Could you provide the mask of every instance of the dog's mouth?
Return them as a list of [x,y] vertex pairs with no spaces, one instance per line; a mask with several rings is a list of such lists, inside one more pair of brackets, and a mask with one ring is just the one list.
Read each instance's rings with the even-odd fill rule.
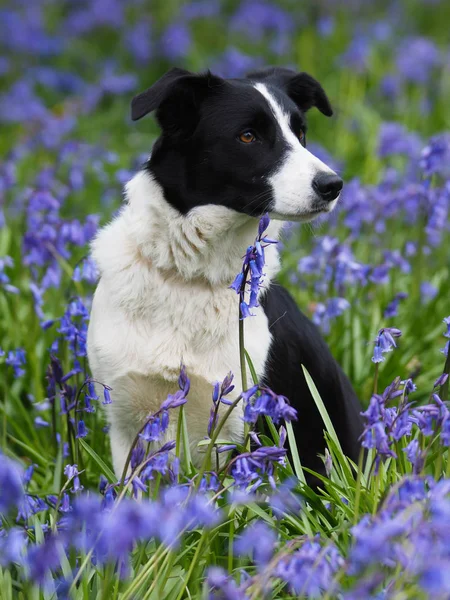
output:
[[313,220],[320,215],[331,212],[332,207],[328,205],[325,205],[319,208],[313,208],[310,210],[299,213],[295,213],[283,214],[275,212],[270,212],[270,217],[275,220],[289,221],[302,222],[307,222]]

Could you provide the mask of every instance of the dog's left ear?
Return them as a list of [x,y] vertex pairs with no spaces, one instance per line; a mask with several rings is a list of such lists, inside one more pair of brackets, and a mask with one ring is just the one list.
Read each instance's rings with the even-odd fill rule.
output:
[[323,114],[330,117],[333,113],[329,100],[324,90],[318,81],[308,74],[303,72],[297,73],[290,69],[278,67],[273,67],[249,73],[247,77],[253,80],[264,82],[277,86],[284,90],[288,95],[302,111],[306,111],[315,106]]

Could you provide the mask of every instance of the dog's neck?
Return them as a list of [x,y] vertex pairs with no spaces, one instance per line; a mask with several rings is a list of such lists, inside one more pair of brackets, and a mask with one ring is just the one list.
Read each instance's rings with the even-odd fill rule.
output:
[[[147,169],[136,174],[126,187],[126,196],[128,203],[128,231],[140,255],[153,266],[163,271],[175,272],[186,281],[199,278],[205,280],[212,285],[229,285],[242,267],[242,258],[248,246],[253,245],[258,229],[258,219],[242,214],[223,206],[211,204],[194,208],[185,215],[181,214],[166,201],[162,189]],[[276,244],[266,247],[266,284],[275,276],[279,269],[279,259]],[[282,224],[277,221],[270,223],[267,233],[268,237],[278,239]]]

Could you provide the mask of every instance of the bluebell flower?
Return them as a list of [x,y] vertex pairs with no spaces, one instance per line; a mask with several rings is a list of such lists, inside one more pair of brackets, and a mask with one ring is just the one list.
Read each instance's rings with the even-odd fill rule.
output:
[[364,35],[356,35],[350,42],[345,52],[338,59],[339,64],[358,72],[364,72],[367,67],[371,49],[368,37]]
[[167,60],[174,61],[181,59],[186,58],[192,46],[192,40],[191,33],[187,25],[181,22],[174,22],[165,29],[159,41],[159,46],[162,54]]
[[[258,228],[258,233],[254,245],[248,247],[243,261],[242,271],[236,277],[230,288],[235,290],[240,295],[240,314],[242,319],[250,316],[254,316],[249,310],[258,306],[258,294],[262,284],[262,280],[264,275],[262,270],[265,264],[264,245],[269,245],[277,242],[263,235],[271,222],[267,213],[261,217]],[[249,302],[245,301],[246,287],[250,287],[250,295]]]
[[8,530],[7,532],[0,528],[0,566],[7,567],[11,564],[23,565],[25,556],[25,552],[27,537],[26,531],[21,528],[15,527]]
[[403,292],[400,292],[395,295],[393,299],[387,306],[384,312],[384,318],[392,318],[398,316],[398,307],[401,301],[407,298],[409,295]]
[[273,530],[263,522],[258,520],[245,528],[243,534],[234,543],[234,550],[238,556],[249,554],[253,559],[259,570],[263,570],[272,558],[274,552],[277,536]]
[[420,165],[426,177],[430,177],[435,174],[440,175],[444,177],[448,177],[450,173],[449,169],[450,147],[450,133],[445,133],[431,137],[421,154]]
[[427,38],[420,37],[410,39],[406,39],[398,48],[396,60],[397,67],[401,75],[407,80],[416,83],[424,85],[430,80],[433,70],[440,65],[442,59],[439,49],[433,41]]
[[141,19],[132,27],[127,29],[125,37],[125,43],[128,50],[138,64],[143,65],[147,64],[151,57],[154,50],[153,45],[151,25],[150,20]]
[[280,7],[268,2],[257,0],[244,0],[233,15],[230,21],[230,28],[235,31],[244,32],[256,41],[261,39],[266,33],[273,32],[277,34],[286,34],[291,32],[294,28],[294,23],[290,15]]
[[426,301],[429,301],[434,299],[438,292],[438,289],[433,285],[429,282],[425,282],[427,281],[421,283],[420,289],[422,298]]
[[72,492],[76,493],[84,489],[80,482],[79,475],[78,467],[75,463],[74,465],[67,464],[64,469],[64,473],[68,479],[68,480],[72,480],[73,485]]
[[131,458],[130,465],[132,470],[136,469],[142,462],[145,456],[145,449],[143,445],[140,441],[138,441],[131,454]]
[[213,64],[213,71],[219,75],[225,77],[243,77],[248,72],[262,65],[263,61],[262,57],[245,54],[240,50],[234,47],[228,47],[217,61]]
[[34,418],[34,423],[37,428],[46,428],[50,427],[50,423],[49,422],[44,420],[42,417],[39,416]]
[[405,453],[409,462],[413,465],[415,473],[419,473],[422,467],[423,463],[419,442],[416,438],[410,442],[403,450]]
[[234,580],[223,568],[214,566],[208,569],[206,583],[208,590],[208,600],[249,600],[249,597],[244,590],[240,588]]
[[61,555],[64,551],[62,544],[58,537],[55,535],[51,535],[41,544],[32,546],[29,548],[27,556],[27,563],[30,570],[30,578],[37,583],[42,584],[44,583],[46,577],[50,571],[59,568],[61,561]]
[[26,363],[26,351],[20,348],[14,351],[9,351],[5,362],[7,365],[12,367],[14,372],[14,377],[18,378],[24,375],[26,371],[22,368]]
[[407,156],[416,160],[419,156],[423,146],[422,141],[418,135],[410,132],[402,125],[396,122],[386,122],[381,125],[378,144],[378,154],[383,157],[399,154]]
[[436,388],[441,386],[447,381],[448,377],[449,377],[447,373],[444,373],[438,377],[434,383],[433,388]]
[[75,268],[72,278],[75,281],[85,281],[90,284],[94,285],[97,281],[99,277],[99,271],[97,266],[92,257],[88,256],[83,259]]
[[102,403],[104,405],[108,405],[112,403],[111,397],[110,394],[110,388],[107,386],[103,386],[103,391],[104,399]]
[[282,420],[288,421],[297,420],[297,411],[290,405],[288,400],[283,396],[277,395],[268,388],[264,386],[254,387],[250,389],[254,391],[251,395],[249,392],[243,394],[244,404],[244,421],[252,423],[255,423],[260,415],[265,415],[270,416],[274,423],[278,423]]
[[23,471],[19,464],[0,453],[0,513],[8,513],[9,509],[18,505],[21,501],[24,495],[23,485],[22,481],[23,475]]
[[10,284],[10,280],[9,276],[5,272],[5,268],[13,267],[14,263],[12,258],[8,256],[4,256],[3,258],[0,258],[0,287],[7,292],[14,294],[20,293],[18,288]]
[[76,438],[82,438],[86,437],[88,433],[88,429],[87,429],[83,420],[79,420],[78,423],[77,427],[77,431]]
[[375,341],[374,352],[372,359],[372,361],[376,363],[384,361],[384,357],[383,354],[392,350],[397,347],[396,343],[394,338],[401,337],[401,330],[394,328],[384,328],[379,330],[377,337]]
[[275,575],[288,584],[289,591],[296,596],[304,596],[310,598],[320,598],[331,587],[334,577],[339,569],[343,566],[344,560],[333,542],[323,546],[319,543],[320,537],[315,538],[306,540],[300,549],[282,558],[278,563],[275,569]]

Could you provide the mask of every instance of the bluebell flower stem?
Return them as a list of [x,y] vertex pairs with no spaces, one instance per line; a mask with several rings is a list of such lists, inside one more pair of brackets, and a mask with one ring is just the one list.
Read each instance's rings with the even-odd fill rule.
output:
[[203,477],[207,469],[207,465],[210,464],[211,457],[214,445],[223,427],[229,416],[234,409],[241,400],[243,396],[239,395],[237,399],[231,404],[221,420],[220,420],[211,437],[210,443],[208,444],[204,460],[203,459],[202,465],[197,475],[197,479],[194,490],[196,491],[199,489]]
[[183,584],[178,595],[177,594],[176,600],[180,600],[184,597],[184,593],[187,587],[194,570],[198,563],[198,561],[201,556],[201,552],[206,541],[209,536],[209,530],[204,530],[200,538],[194,555],[191,562],[189,570],[184,579]]
[[379,367],[379,363],[376,363],[375,365],[374,384],[373,394],[377,394],[378,386]]
[[450,478],[450,447],[447,452],[447,457],[446,474],[445,476],[447,479]]
[[440,391],[440,397],[442,401],[447,401],[449,398],[449,390],[450,368],[450,348],[449,350],[446,359],[446,360],[443,373],[444,372],[449,376],[444,384],[441,386]]
[[358,465],[357,477],[355,494],[354,513],[354,518],[353,522],[355,526],[358,521],[359,517],[359,511],[361,488],[361,479],[363,471],[364,450],[361,448],[359,456]]

